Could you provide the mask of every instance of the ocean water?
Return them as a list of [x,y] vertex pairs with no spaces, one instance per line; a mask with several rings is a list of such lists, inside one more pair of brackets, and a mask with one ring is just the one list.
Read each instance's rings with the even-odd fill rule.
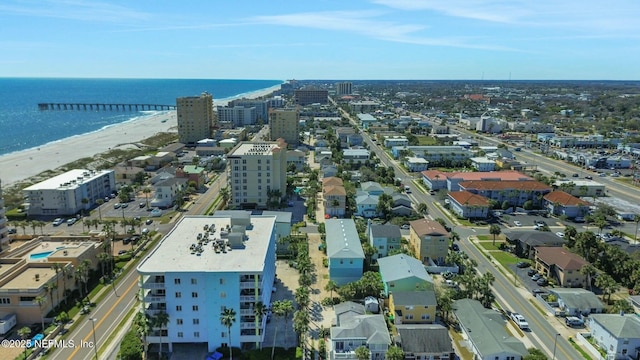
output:
[[37,103],[93,103],[152,104],[175,105],[177,97],[188,96],[196,96],[206,91],[212,94],[215,100],[230,99],[284,83],[280,80],[228,80],[154,79],[83,79],[21,78],[0,78],[0,155],[36,147],[73,136],[93,132],[105,127],[115,125],[142,116],[146,116],[155,113],[148,111],[110,111],[58,110],[40,111]]

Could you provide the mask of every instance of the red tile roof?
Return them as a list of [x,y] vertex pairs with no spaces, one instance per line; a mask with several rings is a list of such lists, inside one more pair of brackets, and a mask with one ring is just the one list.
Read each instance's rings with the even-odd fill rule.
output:
[[446,180],[447,178],[447,173],[437,170],[427,170],[421,172],[422,176],[432,180],[436,178],[437,175],[439,180]]
[[557,203],[564,206],[577,206],[581,205],[588,206],[591,204],[589,203],[561,190],[556,190],[544,196],[544,199],[552,203]]
[[565,248],[553,247],[536,247],[536,257],[548,265],[555,265],[564,271],[571,270],[579,270],[588,262],[578,255],[571,252]]
[[455,192],[449,192],[449,196],[460,205],[471,206],[489,206],[489,201],[486,197],[479,195],[466,191],[457,191]]
[[551,187],[541,182],[533,180],[524,181],[510,180],[483,180],[481,181],[464,181],[459,184],[461,189],[493,190],[515,190],[524,191],[528,190],[535,191],[551,191]]
[[449,178],[461,179],[464,181],[471,181],[484,180],[488,181],[492,180],[511,181],[533,180],[534,179],[517,171],[513,170],[507,170],[503,171],[475,172],[461,172],[449,173]]

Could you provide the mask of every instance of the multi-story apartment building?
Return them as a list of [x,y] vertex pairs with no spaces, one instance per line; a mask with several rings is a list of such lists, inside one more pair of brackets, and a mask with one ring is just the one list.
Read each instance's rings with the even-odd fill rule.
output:
[[554,190],[549,186],[541,182],[533,180],[526,180],[522,181],[514,180],[481,180],[479,181],[465,181],[458,184],[462,191],[467,191],[474,194],[480,195],[488,199],[502,203],[506,201],[510,206],[524,206],[524,202],[531,201],[534,207],[539,207],[544,203],[543,196]]
[[212,95],[205,92],[199,96],[181,97],[176,99],[177,111],[177,118],[179,141],[184,144],[195,145],[200,140],[211,137],[214,119],[213,108],[213,99]]
[[242,106],[246,108],[255,108],[256,119],[259,121],[262,121],[262,123],[267,123],[268,121],[269,100],[252,99],[248,99],[242,98],[244,99],[238,99],[230,101],[228,105],[229,107]]
[[284,141],[278,142],[262,142],[258,143],[248,142],[241,142],[227,154],[227,160],[229,164],[229,174],[231,194],[231,204],[235,207],[266,207],[269,201],[276,201],[273,197],[276,191],[283,197],[286,193],[287,146]]
[[115,172],[111,170],[103,170],[99,171],[93,170],[75,169],[23,189],[27,205],[27,214],[31,216],[42,216],[71,215],[90,208],[97,200],[108,196],[115,191]]
[[217,122],[222,125],[227,122],[229,127],[241,127],[255,124],[257,120],[256,110],[255,107],[235,106],[231,107],[223,106],[217,106]]
[[351,95],[353,91],[353,84],[350,82],[339,82],[335,84],[336,91],[336,95],[340,96],[345,95]]
[[295,100],[296,105],[304,106],[314,104],[328,104],[328,90],[322,89],[305,88],[303,89],[295,90],[294,94]]
[[[99,262],[97,255],[103,252],[101,242],[85,237],[67,237],[60,239],[48,237],[32,241],[23,245],[18,253],[14,252],[0,260],[0,313],[5,314],[16,314],[18,324],[40,323],[42,315],[46,314],[64,300],[66,292],[79,288],[80,283],[68,278],[82,264],[84,260],[88,260],[87,272],[95,270]],[[38,296],[42,297],[45,301],[41,308],[35,301]]]
[[289,144],[295,145],[299,144],[300,128],[299,110],[295,109],[272,109],[270,113],[269,127],[270,131],[270,138],[273,142],[280,138],[284,139]]
[[5,214],[5,210],[4,199],[3,200],[1,181],[0,182],[0,251],[9,243],[8,232],[7,219]]
[[[165,344],[171,353],[175,344],[205,344],[210,352],[221,346],[230,346],[243,348],[259,346],[264,340],[266,315],[259,322],[253,310],[258,303],[270,305],[275,278],[276,239],[275,232],[276,216],[189,216],[183,217],[161,241],[159,245],[137,268],[140,278],[141,298],[145,312],[152,317],[160,313],[167,313],[169,320],[165,327],[153,327],[146,340],[151,344]],[[236,322],[231,326],[229,338],[227,328],[220,323],[220,315],[227,308],[236,312]]]

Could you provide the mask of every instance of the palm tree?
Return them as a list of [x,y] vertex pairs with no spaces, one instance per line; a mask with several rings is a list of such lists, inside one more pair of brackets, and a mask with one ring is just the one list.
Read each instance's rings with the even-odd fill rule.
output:
[[100,221],[102,220],[101,211],[101,206],[104,202],[105,201],[101,198],[96,200],[97,208],[99,212],[99,217]]
[[83,205],[82,211],[82,215],[85,216],[86,206],[89,202],[89,199],[87,198],[83,198],[82,197],[81,202]]
[[355,349],[355,355],[358,360],[369,360],[371,357],[371,353],[369,349],[363,345]]
[[145,195],[146,203],[146,208],[149,208],[149,203],[148,198],[149,194],[153,191],[147,186],[145,186],[142,190],[142,191]]
[[161,360],[162,356],[162,328],[163,328],[168,324],[169,320],[169,316],[166,312],[162,311],[158,313],[152,318],[152,326],[158,328],[159,328],[159,333],[160,341],[159,346],[158,355]]
[[147,359],[147,348],[148,346],[147,341],[147,337],[151,329],[152,324],[151,319],[147,313],[141,311],[136,314],[134,319],[134,323],[136,327],[136,331],[138,335],[139,335],[143,345],[143,354],[144,354],[143,358]]
[[67,290],[67,279],[71,278],[74,271],[72,265],[68,264],[69,265],[65,264],[63,265],[59,265],[61,266],[60,270],[62,275],[63,285],[63,290],[65,305],[67,302],[67,296],[66,298]]
[[[260,301],[259,301],[254,304],[254,316],[256,320],[256,330],[260,329],[262,324],[262,320],[267,313],[268,313],[268,309],[264,303]],[[258,343],[256,343],[256,348],[258,345]],[[257,330],[255,334],[258,334]],[[260,346],[262,346],[262,343],[260,343]]]
[[231,336],[230,332],[231,328],[236,321],[236,313],[234,309],[230,308],[225,308],[220,315],[220,320],[222,325],[226,327],[228,331],[228,337],[230,353],[230,360],[233,360],[233,351],[231,341]]
[[[25,340],[30,337],[32,331],[31,330],[29,327],[25,326],[26,327],[21,328],[18,330],[18,334],[22,340]],[[25,345],[25,355],[24,359],[27,359],[27,351],[28,349]]]
[[586,277],[586,284],[584,284],[589,286],[589,290],[593,290],[592,289],[591,281],[593,277],[597,272],[597,270],[592,264],[588,263],[587,263],[581,267],[580,272],[580,273]]
[[46,303],[47,302],[46,297],[41,296],[37,296],[34,300],[34,302],[38,305],[40,312],[41,318],[41,322],[43,334],[44,334],[44,328],[45,330],[44,323],[44,317],[43,308]]
[[[58,275],[59,273],[62,269],[62,265],[59,263],[53,263],[51,267],[54,270],[56,279],[56,288],[59,288],[59,279]],[[58,305],[60,303],[59,298],[57,300]],[[57,295],[59,296],[59,292],[57,292]]]
[[501,233],[501,229],[499,225],[495,224],[492,224],[490,227],[489,231],[493,236],[493,246],[495,247],[496,236],[500,234]]
[[36,234],[36,228],[38,227],[38,223],[37,225],[36,221],[29,221],[29,225],[32,229],[34,237]]
[[330,291],[331,300],[333,301],[333,292],[338,290],[339,286],[338,285],[335,281],[331,280],[329,280],[325,287],[326,292],[327,291]]
[[428,208],[427,204],[423,203],[419,203],[421,204],[418,204],[417,209],[418,213],[425,215],[428,213]]
[[53,300],[53,296],[56,291],[58,287],[56,283],[54,282],[47,282],[44,287],[45,291],[49,296],[52,307],[53,308],[54,301]]

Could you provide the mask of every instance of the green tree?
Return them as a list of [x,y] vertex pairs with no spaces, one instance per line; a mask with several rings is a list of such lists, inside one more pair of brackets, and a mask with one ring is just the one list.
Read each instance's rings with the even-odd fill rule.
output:
[[609,313],[618,314],[623,313],[628,314],[632,314],[634,313],[634,309],[633,305],[627,300],[625,299],[621,299],[619,300],[615,300],[612,306],[609,310]]
[[[290,300],[279,300],[273,302],[272,306],[272,310],[275,315],[284,319],[285,323],[285,340],[288,332],[288,322],[289,318],[294,311],[293,302]],[[275,334],[274,336],[274,343],[275,341]],[[272,356],[273,358],[273,351]]]
[[603,300],[608,304],[610,301],[611,294],[618,290],[619,285],[609,274],[603,273],[596,278],[595,285],[602,290],[603,296]]
[[363,346],[359,346],[359,347],[355,349],[355,355],[358,360],[369,360],[371,357],[371,353],[369,349],[367,347]]
[[500,234],[501,233],[501,229],[499,225],[495,224],[492,224],[489,229],[490,234],[493,235],[493,246],[495,247],[496,236]]
[[143,358],[147,359],[147,348],[148,346],[147,341],[147,337],[150,332],[153,325],[153,319],[149,317],[149,315],[142,311],[138,311],[134,319],[134,324],[138,335],[142,344]]
[[136,329],[132,329],[126,333],[122,340],[120,344],[118,355],[118,359],[127,360],[142,360],[143,353],[142,350],[143,345],[135,330]]
[[236,313],[234,309],[230,308],[225,308],[220,315],[220,320],[222,325],[227,328],[228,340],[229,344],[230,356],[230,360],[233,360],[233,349],[231,343],[231,336],[230,332],[231,328],[236,321]]
[[418,204],[417,209],[418,213],[425,215],[428,214],[428,208],[427,204],[423,203],[419,203],[421,204]]
[[395,346],[390,346],[387,351],[385,355],[385,359],[388,360],[403,360],[404,358],[404,352],[401,347]]
[[[28,327],[27,326],[23,327],[18,330],[18,334],[22,340],[25,340],[29,338],[31,334],[32,330]],[[27,359],[27,351],[28,349],[25,345],[24,350],[24,359]]]
[[330,292],[330,295],[333,302],[333,292],[338,290],[339,286],[337,284],[334,280],[329,280],[326,285],[325,288],[325,290]]
[[43,308],[47,301],[46,297],[42,296],[37,296],[36,298],[35,296],[34,302],[38,305],[40,314],[41,316],[41,322],[42,328],[43,334],[45,329],[44,324],[44,315]]
[[[268,312],[268,308],[267,307],[263,302],[259,301],[254,304],[254,316],[256,320],[256,331],[260,328],[262,323],[262,319],[266,316]],[[256,343],[256,347],[258,347],[258,343],[259,343],[260,348],[262,348],[262,342],[257,342]]]
[[597,274],[597,270],[592,264],[588,263],[587,263],[581,267],[580,272],[581,274],[585,276],[586,280],[586,284],[584,285],[588,285],[590,291],[591,289],[592,291],[592,287],[591,283],[594,275]]
[[169,321],[169,316],[166,312],[162,311],[159,311],[154,317],[153,315],[152,321],[151,319],[154,328],[158,328],[159,338],[160,340],[158,354],[159,359],[162,359],[162,344],[163,346],[162,339],[162,328],[166,327]]
[[528,351],[529,353],[522,358],[524,360],[547,360],[548,358],[545,353],[541,350],[536,348],[529,348]]

